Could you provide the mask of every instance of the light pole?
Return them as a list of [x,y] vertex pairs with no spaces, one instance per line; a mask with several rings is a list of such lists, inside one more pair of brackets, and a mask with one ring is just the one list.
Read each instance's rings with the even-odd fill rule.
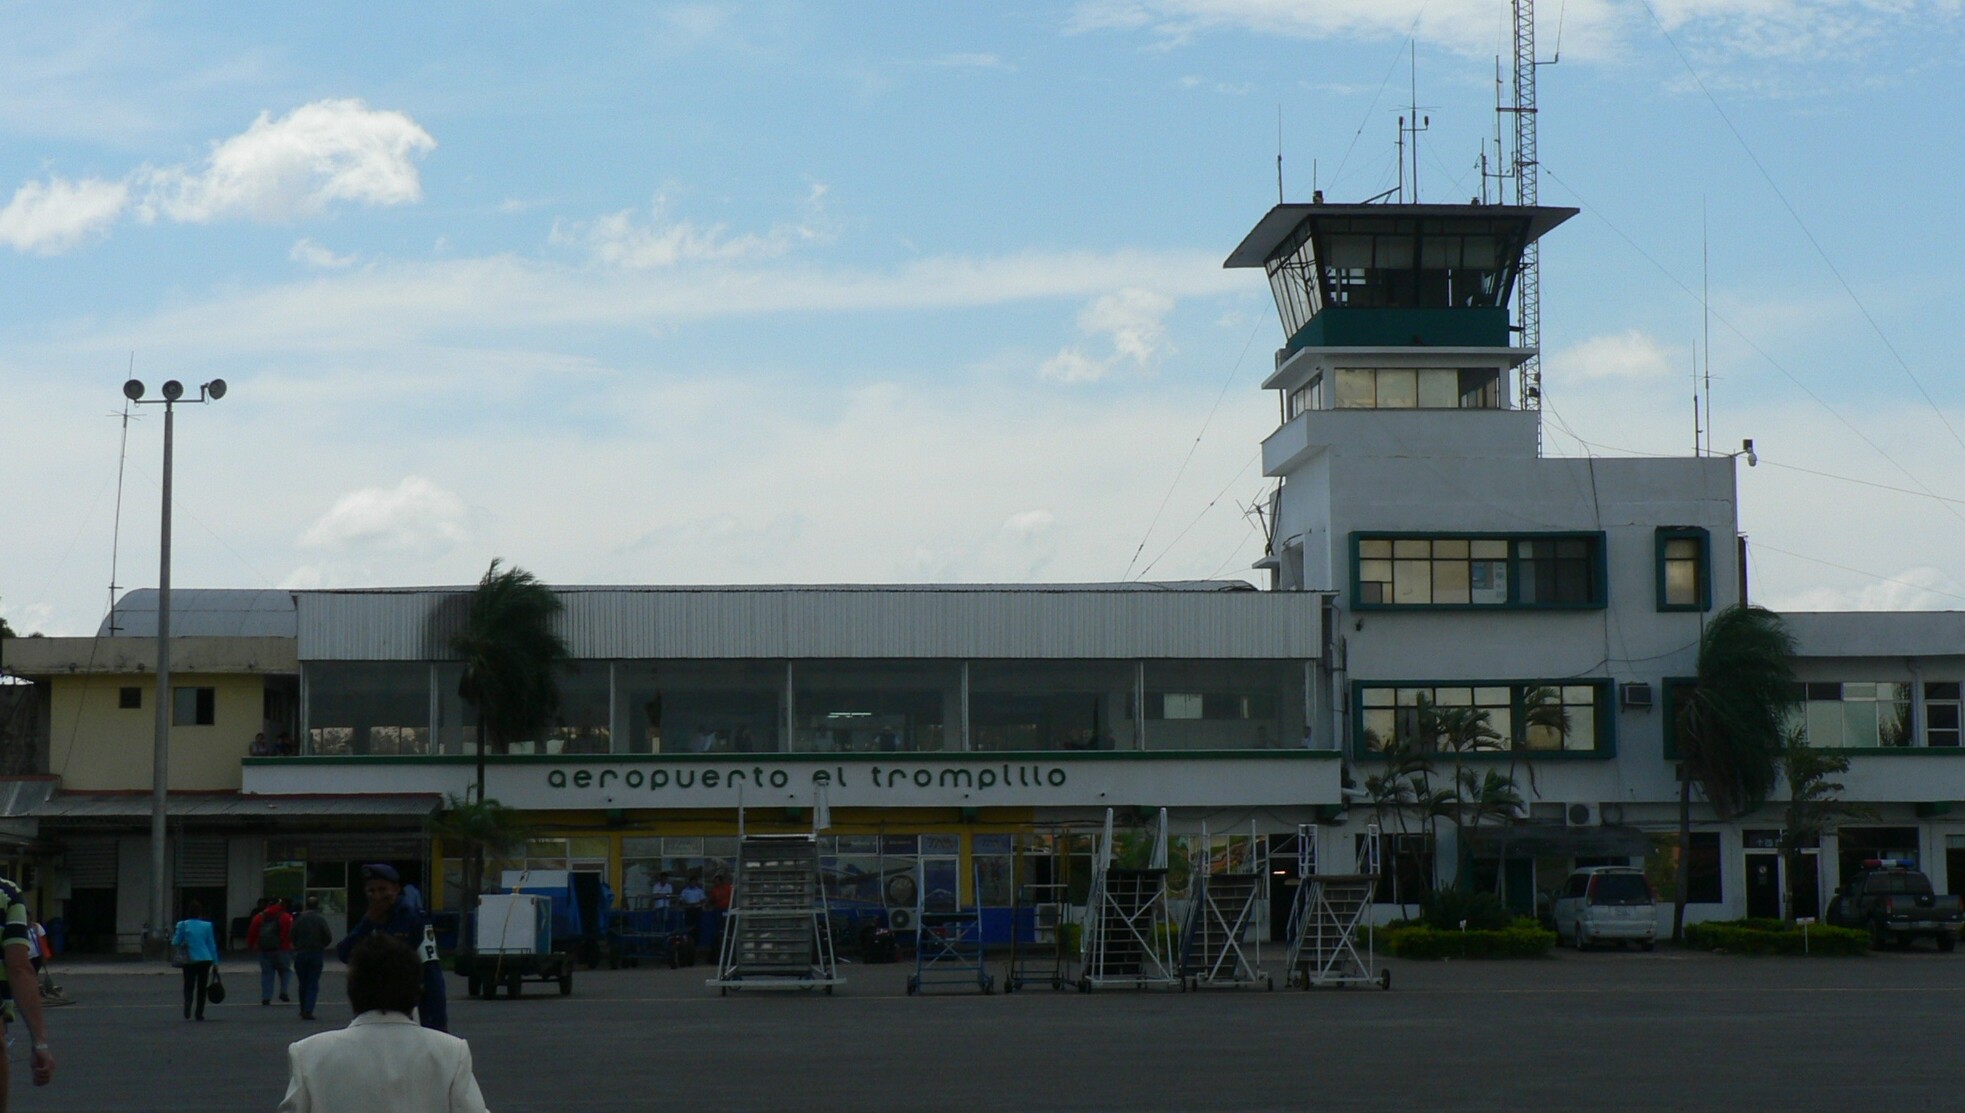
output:
[[[159,586],[156,640],[156,692],[151,829],[151,882],[148,930],[143,944],[146,954],[162,955],[168,941],[169,889],[166,848],[166,815],[168,792],[169,731],[172,723],[173,707],[170,671],[170,608],[174,405],[183,398],[184,388],[177,380],[166,381],[161,388],[162,399],[144,400],[145,384],[132,378],[122,386],[126,399],[139,404],[162,404],[167,408],[164,428]],[[201,385],[197,403],[224,398],[227,386],[221,378]]]

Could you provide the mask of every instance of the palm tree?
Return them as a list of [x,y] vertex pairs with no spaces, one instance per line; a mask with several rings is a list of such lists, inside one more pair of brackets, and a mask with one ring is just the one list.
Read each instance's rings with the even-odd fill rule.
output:
[[1721,611],[1709,622],[1700,640],[1696,680],[1676,708],[1680,787],[1679,850],[1673,929],[1673,942],[1682,942],[1684,913],[1689,880],[1690,796],[1696,782],[1718,819],[1725,819],[1754,810],[1764,801],[1778,780],[1785,719],[1795,699],[1794,640],[1777,613],[1744,602]]
[[465,908],[474,907],[478,896],[484,889],[484,876],[487,856],[506,857],[522,847],[530,836],[529,828],[518,810],[504,806],[496,800],[471,801],[464,797],[446,794],[445,808],[427,824],[430,833],[440,839],[446,848],[455,847],[463,852]]
[[566,644],[552,626],[563,605],[555,593],[532,574],[518,567],[501,568],[502,560],[494,559],[471,597],[465,626],[450,639],[450,648],[465,664],[458,695],[476,710],[477,725],[476,800],[485,802],[486,752],[489,744],[508,749],[511,743],[533,737],[550,724],[560,705],[556,669],[569,655]]
[[1839,797],[1845,786],[1829,778],[1848,772],[1849,757],[1807,746],[1800,728],[1788,729],[1780,766],[1789,794],[1780,845],[1786,876],[1784,903],[1788,920],[1795,919],[1795,880],[1801,868],[1802,848],[1818,844],[1821,835],[1832,832],[1841,819],[1875,819],[1876,811],[1864,806],[1844,803]]

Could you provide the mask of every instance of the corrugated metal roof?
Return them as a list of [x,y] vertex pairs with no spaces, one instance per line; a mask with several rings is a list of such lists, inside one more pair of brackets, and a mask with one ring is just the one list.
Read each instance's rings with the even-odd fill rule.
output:
[[59,781],[52,777],[30,777],[26,778],[7,778],[0,781],[0,818],[14,818],[23,817],[31,813],[33,809],[45,803],[57,790]]
[[[1147,589],[1138,585],[721,587],[557,588],[565,606],[559,627],[576,659],[1034,658],[1118,658],[1310,659],[1318,656],[1322,640],[1320,594],[1261,592],[1210,582]],[[297,593],[301,660],[428,660],[449,658],[448,642],[465,620],[469,588]]]
[[[167,816],[186,818],[319,818],[408,817],[430,815],[442,804],[442,797],[432,794],[404,794],[280,796],[221,793],[217,794],[173,794],[167,801]],[[43,819],[132,819],[151,815],[151,797],[147,794],[62,792],[22,814]]]
[[[213,589],[173,588],[171,595],[171,632],[173,637],[293,637],[295,633],[295,611],[292,592],[278,589]],[[159,591],[147,587],[126,592],[99,628],[99,636],[156,637]]]

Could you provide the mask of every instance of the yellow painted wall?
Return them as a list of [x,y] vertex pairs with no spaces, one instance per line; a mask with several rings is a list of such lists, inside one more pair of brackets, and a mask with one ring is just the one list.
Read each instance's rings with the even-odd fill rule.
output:
[[[144,790],[151,787],[156,691],[154,674],[99,674],[56,678],[52,681],[50,727],[50,772],[62,778],[63,788],[76,791]],[[241,783],[241,759],[246,756],[254,734],[262,729],[265,679],[261,674],[173,674],[172,687],[214,687],[215,709],[213,726],[172,726],[169,779],[172,790],[239,790]],[[119,691],[124,686],[140,687],[143,693],[141,709],[119,709]]]

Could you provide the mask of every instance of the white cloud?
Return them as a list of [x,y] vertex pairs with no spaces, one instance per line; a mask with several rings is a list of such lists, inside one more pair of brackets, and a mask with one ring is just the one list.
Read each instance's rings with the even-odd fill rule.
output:
[[1175,302],[1165,295],[1137,287],[1129,287],[1093,300],[1077,317],[1077,328],[1083,333],[1108,340],[1110,351],[1101,356],[1093,355],[1078,346],[1065,347],[1040,367],[1041,378],[1068,384],[1100,381],[1124,366],[1139,372],[1150,371],[1168,345],[1165,317],[1173,309]]
[[295,242],[288,255],[291,260],[313,267],[327,269],[340,269],[353,265],[357,256],[338,254],[308,238],[303,238]]
[[[1918,566],[1901,570],[1890,576],[1865,584],[1849,586],[1817,585],[1768,599],[1769,605],[1781,611],[1895,611],[1958,610],[1965,607],[1965,583],[1935,567]],[[1785,559],[1777,553],[1772,559]]]
[[1690,374],[1689,358],[1684,350],[1667,346],[1642,330],[1632,329],[1619,333],[1592,337],[1551,355],[1548,360],[1548,374],[1564,381],[1584,381],[1610,379],[1631,380],[1653,380]]
[[589,221],[555,222],[550,235],[551,244],[585,248],[596,262],[629,270],[648,270],[694,263],[748,262],[782,257],[800,246],[831,240],[824,203],[828,187],[823,183],[814,183],[803,203],[800,219],[774,226],[766,232],[731,234],[724,224],[701,225],[689,220],[669,220],[672,199],[666,192],[655,196],[647,222],[638,222],[631,210],[624,210]]
[[421,476],[407,476],[395,488],[369,487],[349,492],[338,499],[332,508],[306,529],[297,542],[301,547],[337,550],[374,549],[420,554],[441,554],[467,540],[469,511],[461,498]]
[[1004,523],[1004,530],[1014,535],[1028,537],[1050,530],[1056,523],[1055,517],[1049,510],[1035,509],[1012,514]]
[[419,202],[423,191],[415,161],[437,145],[429,133],[403,112],[371,109],[360,99],[327,99],[304,105],[276,119],[263,111],[246,131],[214,145],[209,158],[198,168],[168,167],[141,173],[148,191],[139,210],[147,220],[160,215],[176,221],[198,223],[239,217],[276,224],[315,214],[337,201],[390,205]]
[[[1490,0],[1083,0],[1065,23],[1067,32],[1120,31],[1150,33],[1163,49],[1181,46],[1211,32],[1232,31],[1308,39],[1417,37],[1420,41],[1483,57],[1511,50],[1508,5]],[[1769,57],[1820,56],[1860,38],[1873,38],[1892,28],[1923,28],[1958,19],[1957,0],[1657,0],[1652,9],[1667,29],[1697,28],[1702,40],[1734,54]],[[1565,57],[1600,59],[1618,58],[1620,44],[1655,32],[1643,10],[1605,0],[1568,0],[1562,11],[1562,50]],[[1553,11],[1542,15],[1543,35],[1553,35]]]
[[4,209],[0,209],[0,242],[19,251],[48,255],[59,254],[92,237],[104,234],[120,215],[128,201],[128,185],[91,178],[75,181],[52,176],[45,182],[31,181],[20,186]]

